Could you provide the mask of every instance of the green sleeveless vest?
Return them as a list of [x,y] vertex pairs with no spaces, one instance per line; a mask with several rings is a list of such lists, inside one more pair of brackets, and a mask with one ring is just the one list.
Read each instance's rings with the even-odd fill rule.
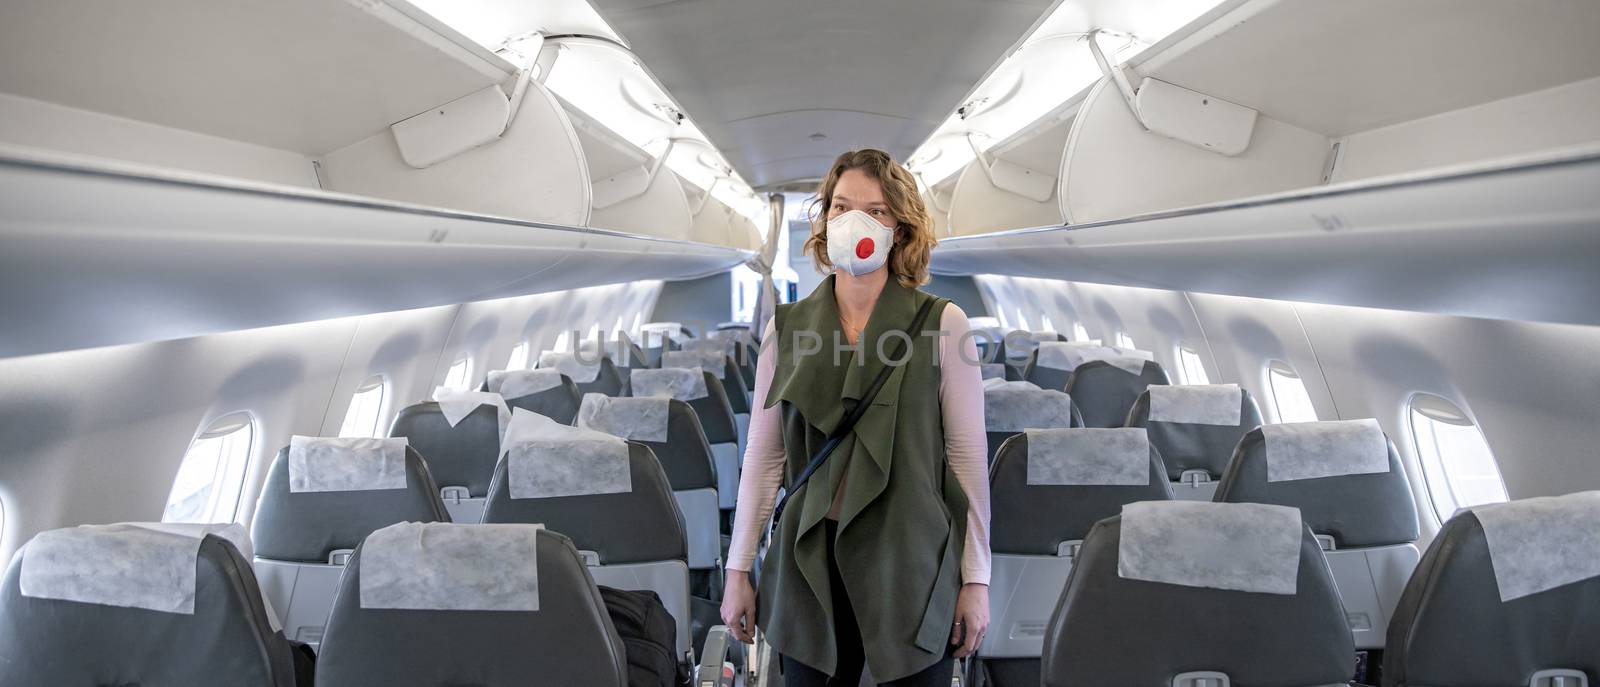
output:
[[[960,585],[960,562],[965,539],[967,500],[946,460],[939,397],[938,332],[943,303],[936,303],[921,332],[912,332],[907,363],[897,365],[856,427],[805,485],[790,498],[762,565],[757,620],[768,641],[778,652],[832,675],[837,661],[823,522],[842,478],[847,477],[836,544],[837,563],[860,628],[866,659],[876,680],[889,681],[917,673],[941,659],[947,647]],[[775,309],[776,371],[764,407],[781,404],[786,461],[785,484],[790,485],[875,378],[902,337],[885,332],[904,331],[929,295],[888,279],[854,351],[845,347],[831,275],[808,298]]]

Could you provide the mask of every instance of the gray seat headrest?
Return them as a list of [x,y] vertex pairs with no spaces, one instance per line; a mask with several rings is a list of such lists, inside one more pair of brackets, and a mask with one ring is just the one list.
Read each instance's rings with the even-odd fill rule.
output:
[[[510,409],[520,408],[543,415],[563,424],[571,425],[575,419],[581,400],[582,394],[578,387],[570,378],[563,374],[561,377],[562,385],[541,391],[516,397],[505,398],[505,402]],[[487,380],[479,388],[483,391],[490,391]]]
[[[624,377],[609,355],[601,358],[599,365],[600,369],[596,377],[593,381],[585,383],[576,383],[580,395],[590,393],[599,393],[609,396],[621,396],[626,388]],[[648,359],[641,358],[638,366],[644,366]]]
[[1172,499],[1172,492],[1161,457],[1152,445],[1149,454],[1149,481],[1146,485],[1128,486],[1086,485],[1028,485],[1028,435],[1020,433],[1003,442],[990,469],[991,493],[991,548],[996,553],[1035,555],[1056,555],[1062,542],[1082,540],[1097,521],[1119,514],[1123,504],[1139,501]]
[[686,528],[665,472],[649,448],[637,442],[629,442],[629,465],[632,488],[629,492],[541,498],[512,498],[507,472],[509,463],[504,459],[498,464],[485,508],[482,522],[540,524],[568,535],[579,549],[597,552],[603,565],[669,560],[687,560],[687,541]]
[[455,685],[466,684],[499,685],[526,684],[625,686],[627,666],[624,649],[595,586],[570,539],[546,529],[538,533],[535,558],[539,600],[538,611],[470,611],[363,608],[361,603],[362,549],[352,556],[341,579],[317,661],[317,683],[332,685]]
[[479,406],[452,428],[437,402],[424,402],[401,409],[391,426],[389,437],[406,437],[410,445],[425,461],[438,486],[466,486],[470,496],[479,497],[485,495],[499,454],[501,423],[497,409],[488,405]]
[[1389,471],[1380,473],[1351,474],[1311,479],[1268,481],[1267,449],[1262,429],[1258,428],[1245,434],[1219,484],[1213,500],[1221,502],[1244,502],[1283,505],[1298,508],[1313,533],[1332,536],[1339,548],[1371,547],[1415,542],[1419,537],[1419,526],[1412,491],[1394,444],[1385,439]]
[[[291,492],[288,448],[280,450],[270,466],[259,500],[252,528],[256,557],[274,560],[325,564],[332,550],[354,549],[371,532],[399,522],[449,522],[449,517],[428,466],[417,450],[408,447],[405,458],[406,484],[405,489],[384,489],[357,491]],[[492,408],[481,408],[490,414],[490,422],[494,422]]]
[[[738,431],[734,415],[735,411],[724,383],[708,372],[704,372],[708,396],[689,402],[701,424],[702,430],[708,443],[733,443],[738,441]],[[735,379],[735,385],[743,382]],[[738,370],[731,370],[736,376]]]
[[196,560],[193,614],[187,614],[23,596],[19,586],[26,548],[11,561],[0,589],[0,652],[4,665],[0,681],[8,685],[186,685],[215,684],[225,674],[231,684],[295,687],[292,650],[282,634],[273,630],[249,561],[225,538],[209,533],[199,543]]
[[1322,685],[1348,682],[1354,674],[1354,647],[1338,592],[1317,542],[1309,530],[1303,532],[1294,594],[1254,593],[1125,579],[1118,574],[1122,515],[1097,522],[1084,540],[1047,632],[1042,651],[1043,684],[1047,687],[1098,685],[1168,687],[1179,673],[1202,671],[1224,672],[1236,685]]
[[1072,396],[1086,427],[1123,427],[1135,402],[1149,386],[1171,384],[1168,375],[1159,363],[1146,361],[1140,374],[1133,374],[1102,360],[1095,360],[1080,365],[1069,375],[1065,390]]
[[[1479,514],[1465,509],[1448,520],[1423,555],[1405,587],[1389,625],[1383,669],[1385,685],[1526,685],[1534,672],[1555,669],[1577,670],[1586,675],[1591,686],[1600,683],[1600,577],[1592,577],[1503,602],[1489,540]],[[1595,522],[1577,524],[1593,531]]]
[[1233,455],[1234,450],[1247,432],[1260,426],[1263,422],[1259,406],[1248,390],[1241,389],[1240,419],[1238,425],[1221,425],[1154,421],[1150,419],[1151,398],[1147,390],[1141,393],[1128,413],[1127,427],[1145,427],[1153,445],[1161,452],[1171,480],[1178,481],[1185,470],[1205,470],[1214,479],[1220,479]]
[[672,398],[669,409],[667,441],[663,442],[645,441],[641,443],[650,448],[664,469],[674,490],[713,488],[717,485],[715,468],[708,440],[696,411],[687,403]]

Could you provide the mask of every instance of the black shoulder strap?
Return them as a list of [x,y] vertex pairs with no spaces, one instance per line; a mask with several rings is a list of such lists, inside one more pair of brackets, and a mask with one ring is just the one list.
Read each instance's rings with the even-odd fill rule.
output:
[[[859,421],[893,371],[896,366],[884,365],[861,399],[828,437],[792,485],[774,507],[771,522],[775,528],[789,498],[803,486],[820,467]],[[907,333],[912,339],[919,334],[934,305],[945,300],[941,298],[929,298],[918,311]],[[905,338],[897,340],[895,350],[886,360],[904,360]]]

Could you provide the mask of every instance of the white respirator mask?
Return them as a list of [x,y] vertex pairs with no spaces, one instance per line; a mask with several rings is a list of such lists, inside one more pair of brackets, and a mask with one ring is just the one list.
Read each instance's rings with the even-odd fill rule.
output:
[[894,240],[894,229],[884,226],[863,211],[854,210],[842,214],[830,220],[827,225],[827,247],[829,259],[835,267],[858,277],[880,269],[885,265]]

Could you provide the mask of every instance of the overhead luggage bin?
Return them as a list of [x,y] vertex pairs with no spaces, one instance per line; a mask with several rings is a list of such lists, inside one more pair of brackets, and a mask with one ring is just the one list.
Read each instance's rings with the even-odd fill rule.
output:
[[[1061,211],[1069,224],[1100,222],[1171,209],[1583,145],[1600,140],[1600,125],[1589,115],[1600,94],[1600,51],[1588,37],[1600,23],[1600,7],[1586,2],[1550,2],[1521,8],[1494,2],[1416,2],[1400,7],[1376,0],[1336,3],[1301,0],[1259,0],[1243,3],[1212,21],[1193,25],[1130,60],[1093,88],[1082,103],[1061,165]],[[1241,108],[1253,114],[1253,121],[1239,124],[1243,145],[1225,151],[1159,130],[1161,117],[1193,123],[1214,115],[1218,108]],[[1486,50],[1484,46],[1537,40],[1541,50]]]
[[[720,272],[749,259],[750,251],[530,221],[119,164],[12,150],[0,151],[0,185],[7,189],[7,202],[0,205],[0,230],[7,247],[0,255],[0,286],[9,297],[0,306],[8,325],[0,355],[19,355],[174,338],[311,320],[461,303],[630,280],[694,278]],[[88,265],[111,253],[118,257],[115,270]],[[149,318],[155,312],[185,312],[183,319]],[[419,273],[450,275],[448,279],[416,279]],[[93,281],[70,275],[101,274]]]

